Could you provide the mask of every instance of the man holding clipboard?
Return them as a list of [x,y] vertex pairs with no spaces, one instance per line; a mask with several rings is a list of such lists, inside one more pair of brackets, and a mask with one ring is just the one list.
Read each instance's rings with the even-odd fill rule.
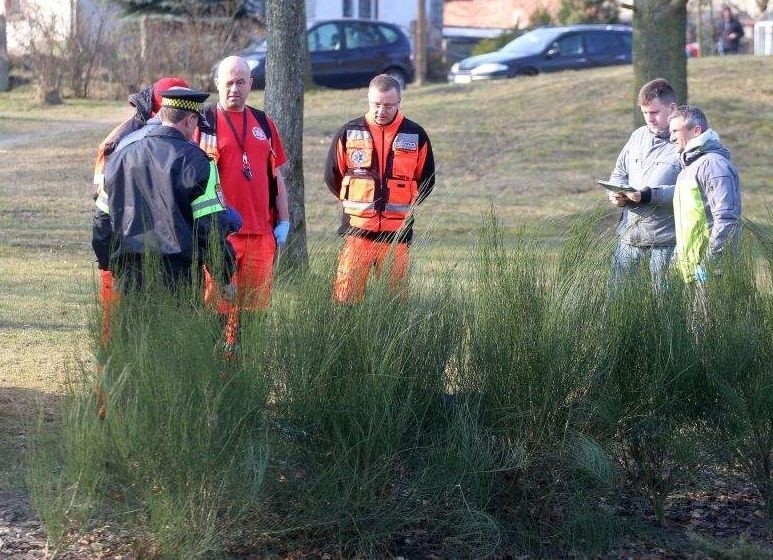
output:
[[669,141],[669,117],[678,105],[674,89],[666,80],[659,78],[646,83],[641,89],[637,99],[646,124],[634,131],[620,153],[608,182],[598,181],[606,190],[611,202],[623,210],[617,230],[619,238],[613,257],[613,279],[617,282],[646,262],[649,266],[654,284],[658,286],[667,269],[675,246],[675,233],[672,200],[677,176],[680,170],[678,154]]

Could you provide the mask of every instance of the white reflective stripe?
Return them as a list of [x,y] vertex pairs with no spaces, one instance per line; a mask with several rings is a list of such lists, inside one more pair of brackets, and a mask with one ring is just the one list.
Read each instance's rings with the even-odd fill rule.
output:
[[95,172],[94,175],[93,183],[96,185],[100,186],[100,187],[104,185],[105,174],[103,173],[99,173]]
[[375,204],[372,202],[356,202],[347,200],[343,200],[342,203],[344,209],[360,210],[364,210],[371,209],[375,208]]
[[412,207],[411,205],[389,204],[387,204],[385,210],[387,211],[400,212],[407,213]]
[[102,174],[102,181],[99,183],[94,182],[97,190],[97,197],[95,201],[95,205],[103,212],[108,213],[109,206],[108,205],[108,195],[105,189],[104,180],[104,174]]

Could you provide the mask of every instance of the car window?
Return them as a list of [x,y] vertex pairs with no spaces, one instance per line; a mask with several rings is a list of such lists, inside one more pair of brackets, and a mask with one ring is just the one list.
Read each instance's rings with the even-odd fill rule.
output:
[[520,36],[505,45],[501,50],[505,52],[512,53],[535,54],[541,52],[545,47],[553,42],[560,32],[553,28],[546,27],[535,29]]
[[308,44],[310,52],[329,51],[333,51],[341,49],[341,40],[338,25],[330,23],[321,25],[315,28],[308,33]]
[[588,55],[614,54],[620,52],[622,49],[619,41],[615,33],[600,31],[594,31],[586,34],[586,43]]
[[346,41],[346,45],[348,49],[375,47],[381,45],[384,41],[378,30],[375,26],[363,23],[355,23],[344,25]]
[[397,32],[393,29],[387,26],[381,25],[378,26],[387,44],[391,44],[396,42],[399,40],[399,36]]
[[566,56],[583,54],[584,50],[582,38],[581,34],[572,34],[574,35],[565,36],[556,41],[560,55]]

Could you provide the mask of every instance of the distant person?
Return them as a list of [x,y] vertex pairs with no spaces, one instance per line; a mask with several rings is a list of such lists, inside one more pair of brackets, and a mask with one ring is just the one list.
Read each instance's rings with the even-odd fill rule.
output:
[[[290,226],[287,190],[280,169],[287,162],[282,142],[274,123],[264,112],[246,104],[252,83],[249,66],[243,58],[229,55],[218,64],[216,81],[219,97],[218,103],[205,106],[204,112],[212,128],[208,131],[202,130],[199,139],[200,146],[216,161],[220,176],[224,198],[227,205],[236,209],[242,218],[242,230],[228,237],[236,252],[236,271],[233,278],[236,291],[236,302],[215,301],[218,311],[224,316],[226,333],[226,356],[232,355],[238,341],[240,325],[240,313],[267,309],[270,304],[275,260],[279,248],[287,242]],[[218,293],[210,279],[207,286],[208,300],[212,303]]]
[[736,242],[740,232],[741,198],[738,172],[730,160],[730,153],[721,143],[718,134],[710,128],[704,113],[697,107],[686,105],[677,108],[672,115],[670,122],[670,139],[678,151],[683,168],[678,175],[673,202],[676,227],[676,248],[674,259],[677,269],[687,283],[704,283],[709,277],[723,252]]
[[646,124],[634,131],[620,153],[610,177],[610,181],[636,188],[635,192],[616,194],[609,192],[610,201],[623,209],[617,229],[619,239],[613,255],[613,279],[617,282],[646,263],[649,268],[654,284],[659,285],[667,269],[674,250],[675,238],[672,198],[677,176],[680,170],[679,158],[674,148],[669,142],[669,117],[677,106],[677,98],[672,86],[664,79],[658,78],[647,83],[640,89],[637,100]]
[[[146,283],[144,261],[151,253],[159,260],[159,274],[164,286],[173,293],[190,284],[194,268],[208,261],[211,270],[219,271],[223,285],[227,285],[233,267],[232,250],[218,230],[218,214],[225,211],[211,179],[210,163],[204,152],[190,141],[202,117],[198,111],[208,94],[181,87],[174,87],[161,92],[162,101],[158,116],[162,122],[141,139],[127,146],[109,158],[105,171],[105,187],[108,197],[108,225],[101,224],[95,235],[99,240],[109,239],[109,243],[97,242],[93,244],[100,268],[110,270],[117,279],[121,293],[144,289]],[[222,262],[215,262],[210,249],[213,242],[219,242],[218,255]],[[209,240],[214,233],[218,240]]]
[[333,288],[333,298],[339,303],[356,303],[363,299],[371,268],[379,275],[386,269],[390,289],[402,297],[407,297],[409,261],[409,245],[412,239],[413,209],[429,195],[435,183],[435,168],[433,152],[428,135],[422,127],[405,117],[400,110],[401,85],[389,75],[381,74],[371,80],[368,90],[368,112],[363,116],[348,122],[334,136],[329,150],[324,178],[328,189],[340,200],[343,213],[339,234],[344,237]]
[[719,25],[717,50],[719,55],[734,54],[738,54],[740,47],[740,42],[744,35],[743,27],[738,20],[733,14],[729,6],[722,7],[722,20]]
[[[160,120],[156,115],[160,108],[162,100],[161,92],[176,86],[188,87],[188,83],[183,79],[178,77],[165,77],[129,97],[129,103],[134,109],[134,113],[113,129],[99,145],[96,156],[93,183],[93,195],[95,203],[92,232],[92,243],[109,245],[110,238],[100,239],[100,232],[109,233],[108,195],[104,187],[104,175],[106,163],[112,154],[123,146],[121,142],[146,127],[150,128],[160,125]],[[102,309],[102,328],[101,339],[102,345],[106,346],[109,338],[111,309],[116,303],[117,297],[112,274],[106,263],[98,264],[100,276],[99,296]]]

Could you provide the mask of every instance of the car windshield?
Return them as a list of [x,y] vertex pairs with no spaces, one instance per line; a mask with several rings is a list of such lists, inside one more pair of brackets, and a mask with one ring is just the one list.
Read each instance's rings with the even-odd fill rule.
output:
[[509,53],[530,54],[535,54],[541,52],[546,46],[554,41],[562,32],[562,30],[548,27],[543,27],[532,30],[518,37],[504,46],[501,51]]

